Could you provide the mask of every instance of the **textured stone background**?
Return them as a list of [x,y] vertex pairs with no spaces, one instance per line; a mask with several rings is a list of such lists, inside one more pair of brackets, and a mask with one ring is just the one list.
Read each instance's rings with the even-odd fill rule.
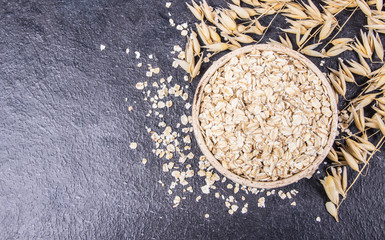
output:
[[[267,198],[265,209],[258,208],[256,196],[247,196],[249,211],[244,215],[238,212],[231,217],[222,202],[211,196],[203,196],[199,203],[195,202],[196,194],[187,197],[176,210],[172,208],[172,197],[156,182],[160,179],[170,182],[172,177],[161,172],[162,162],[151,153],[152,143],[144,128],[158,123],[144,116],[150,107],[142,101],[143,95],[133,87],[137,81],[146,79],[144,70],[136,67],[133,51],[141,51],[144,65],[149,54],[154,54],[153,65],[161,67],[161,76],[173,75],[175,83],[184,83],[182,72],[171,67],[172,59],[170,52],[175,44],[184,45],[184,39],[168,22],[168,10],[177,23],[193,22],[193,17],[186,9],[184,2],[174,0],[171,9],[165,8],[165,1],[78,0],[16,1],[0,1],[0,209],[0,239],[118,239],[250,239],[258,237],[265,239],[311,239],[383,239],[385,234],[384,153],[377,154],[370,166],[368,176],[360,179],[340,211],[341,222],[337,223],[325,212],[324,205],[326,198],[318,181],[319,175],[282,189],[287,191],[294,188],[301,192],[295,197],[296,207],[276,196]],[[355,36],[364,18],[360,12],[349,23],[342,36]],[[265,38],[273,37],[285,23],[279,18]],[[178,106],[167,112],[170,120],[180,115]],[[192,184],[197,193],[204,180],[195,177]],[[131,140],[140,143],[135,152],[128,147]],[[190,102],[198,81],[189,88]],[[224,185],[218,184],[222,192],[232,193]],[[140,161],[143,156],[150,162],[144,167]],[[104,52],[99,51],[100,43],[108,46]],[[224,7],[224,1],[208,1]],[[129,105],[135,105],[133,113],[126,110]],[[199,156],[200,150],[193,144],[194,153]],[[129,56],[124,51],[128,46],[132,50]],[[326,65],[333,66],[337,61],[327,61]],[[196,167],[197,158],[189,162]],[[204,218],[205,213],[211,214],[209,219]],[[314,221],[318,215],[322,222]]]

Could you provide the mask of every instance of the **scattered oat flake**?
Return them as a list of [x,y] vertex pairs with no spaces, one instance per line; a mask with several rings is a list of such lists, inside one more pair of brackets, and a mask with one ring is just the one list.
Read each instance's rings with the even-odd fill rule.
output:
[[182,51],[182,48],[178,45],[174,45],[173,50],[174,48],[174,51],[178,52]]
[[317,222],[321,222],[321,218],[318,216],[316,219]]
[[177,25],[176,28],[177,30],[182,31],[183,29],[184,28],[180,25]]
[[236,205],[232,205],[231,208],[234,212],[238,210],[239,207]]
[[209,194],[210,192],[210,186],[209,185],[205,185],[201,187],[202,192],[205,194]]
[[188,117],[186,115],[182,115],[181,118],[181,122],[183,125],[187,125],[188,123]]
[[143,82],[139,82],[136,84],[136,88],[139,90],[140,90],[144,89],[144,85]]
[[165,4],[166,8],[170,8],[171,4],[171,2],[166,2],[166,6]]
[[281,190],[278,192],[278,195],[282,198],[280,199],[285,199],[287,197],[285,193]]
[[126,48],[126,52],[125,50],[126,54],[129,54],[130,50],[129,48]]
[[142,63],[138,63],[137,66],[137,67],[141,68],[139,67],[142,67],[143,64]]
[[160,70],[160,68],[155,68],[154,70],[153,68],[153,73],[158,74],[159,74]]
[[149,59],[153,59],[153,55],[151,53],[148,57]]
[[166,105],[169,109],[173,104],[174,103],[170,100],[166,102]]
[[145,158],[143,158],[142,161],[143,164],[146,164],[147,163],[147,159]]
[[137,147],[137,143],[135,142],[131,142],[130,145],[131,150],[132,149],[136,149]]
[[296,206],[296,202],[295,201],[291,203],[292,206]]
[[258,207],[263,208],[265,208],[265,199],[266,198],[262,197],[258,199]]
[[105,45],[101,44],[100,46],[100,50],[102,51],[107,47]]
[[188,35],[188,31],[186,30],[182,30],[181,33],[182,36],[187,36]]
[[135,51],[135,55],[137,59],[139,59],[141,54],[139,53],[141,52]]
[[175,196],[174,200],[173,201],[175,205],[179,205],[179,204],[181,200],[182,199],[178,196]]
[[128,109],[130,112],[134,109],[133,108],[132,106],[129,106]]
[[287,191],[286,195],[288,199],[292,199],[292,197],[289,191],[288,193]]
[[170,25],[173,27],[175,26],[175,23],[173,19],[171,17],[169,20]]
[[247,213],[248,209],[247,210],[248,205],[247,202],[241,210],[242,215],[243,214]]
[[209,218],[210,215],[209,214],[205,214],[205,218]]

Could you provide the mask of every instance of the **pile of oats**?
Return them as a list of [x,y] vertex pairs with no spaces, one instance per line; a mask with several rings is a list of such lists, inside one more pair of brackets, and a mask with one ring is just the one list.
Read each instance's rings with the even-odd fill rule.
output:
[[324,149],[327,143],[332,119],[332,112],[329,96],[319,77],[303,63],[296,59],[283,53],[255,50],[247,54],[234,57],[215,72],[204,87],[199,116],[201,131],[207,146],[217,160],[221,162],[222,166],[236,174],[249,179],[259,181],[273,181],[287,178],[303,170],[311,164]]

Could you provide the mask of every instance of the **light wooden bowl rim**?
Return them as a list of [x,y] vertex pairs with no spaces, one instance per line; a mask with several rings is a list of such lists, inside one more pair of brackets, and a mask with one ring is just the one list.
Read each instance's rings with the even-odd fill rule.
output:
[[[333,145],[337,132],[338,115],[337,104],[334,91],[325,76],[314,63],[298,52],[288,48],[270,44],[256,44],[240,48],[225,55],[213,63],[209,69],[205,73],[201,79],[195,93],[192,110],[192,121],[195,137],[202,152],[215,169],[227,178],[239,184],[251,187],[268,189],[282,187],[298,181],[305,177],[309,177],[313,174],[320,164],[325,158]],[[281,180],[265,182],[261,181],[253,181],[242,177],[224,168],[218,160],[213,155],[206,145],[200,129],[199,114],[200,106],[204,87],[215,72],[219,68],[229,61],[232,57],[251,52],[254,50],[269,50],[286,54],[300,61],[315,73],[321,80],[326,89],[331,101],[332,117],[332,122],[330,130],[329,138],[323,152],[306,168],[302,171],[290,177]]]

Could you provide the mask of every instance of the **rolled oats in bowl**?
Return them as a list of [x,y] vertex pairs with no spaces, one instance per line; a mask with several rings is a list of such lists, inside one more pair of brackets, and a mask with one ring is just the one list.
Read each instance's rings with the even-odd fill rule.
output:
[[[206,73],[197,89],[193,113],[195,135],[203,152],[221,173],[242,184],[256,186],[250,183],[274,182],[278,185],[286,185],[314,172],[329,150],[334,140],[336,127],[336,102],[330,86],[320,71],[308,60],[296,52],[267,45],[254,45],[233,52],[223,57],[215,63]],[[263,187],[276,186],[269,184],[256,184]]]

